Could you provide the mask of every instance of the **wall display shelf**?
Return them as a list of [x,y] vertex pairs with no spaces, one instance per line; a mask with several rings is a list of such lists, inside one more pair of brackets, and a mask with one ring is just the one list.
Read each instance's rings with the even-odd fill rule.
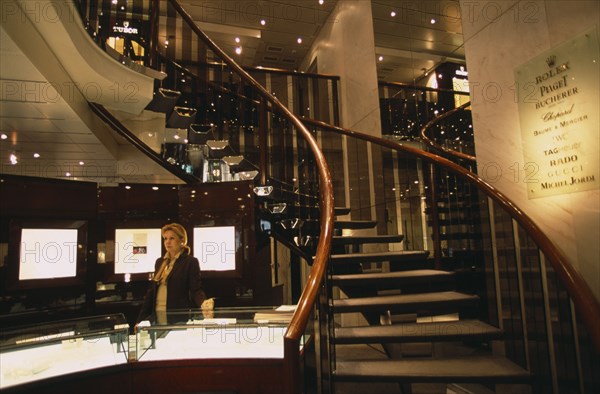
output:
[[6,388],[49,378],[105,367],[126,364],[128,360],[128,337],[129,327],[123,315],[117,314],[67,320],[51,323],[5,330],[0,333],[0,353],[1,367],[0,390]]

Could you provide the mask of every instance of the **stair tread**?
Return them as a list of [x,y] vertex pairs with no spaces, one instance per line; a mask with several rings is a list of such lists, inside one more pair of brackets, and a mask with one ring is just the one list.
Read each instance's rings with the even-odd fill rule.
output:
[[433,308],[459,307],[476,303],[480,298],[475,295],[471,295],[453,291],[440,292],[379,296],[354,298],[334,300],[333,305],[335,312],[363,312],[369,310],[411,311]]
[[338,245],[341,244],[353,244],[376,243],[391,243],[400,242],[404,239],[404,235],[377,235],[357,236],[353,235],[351,236],[333,236],[333,243]]
[[408,260],[424,259],[429,256],[429,251],[396,251],[392,252],[383,252],[361,253],[352,253],[331,255],[331,262],[350,262],[358,260],[385,261],[395,260],[393,261],[409,259]]
[[408,281],[412,284],[423,281],[440,280],[448,279],[454,277],[454,272],[428,269],[424,269],[420,270],[401,271],[391,272],[374,273],[358,274],[347,274],[333,275],[332,278],[333,282],[347,284],[351,283],[364,284],[372,282],[377,283],[381,281],[392,281],[402,283],[400,282]]
[[375,380],[383,381],[458,382],[480,382],[484,381],[505,382],[527,381],[531,376],[526,370],[504,357],[488,355],[477,356],[451,357],[442,358],[390,360],[355,360],[349,361],[337,360],[334,375],[337,381],[371,381]]
[[342,327],[335,329],[335,344],[379,343],[400,342],[438,341],[470,339],[475,340],[487,340],[501,337],[503,332],[498,328],[478,320],[465,319],[467,320],[446,321],[423,323],[407,323],[379,326]]
[[341,229],[364,229],[373,228],[377,225],[377,221],[371,220],[336,220],[334,223],[334,228]]
[[350,213],[351,212],[351,208],[349,207],[334,207],[335,216],[336,215],[345,215]]

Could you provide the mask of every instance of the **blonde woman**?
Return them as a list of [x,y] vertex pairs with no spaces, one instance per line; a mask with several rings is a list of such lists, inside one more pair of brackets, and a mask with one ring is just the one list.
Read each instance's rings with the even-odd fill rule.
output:
[[161,231],[166,254],[155,262],[155,270],[151,286],[146,295],[142,308],[138,317],[138,321],[147,320],[154,312],[158,323],[166,323],[166,310],[200,308],[206,297],[202,287],[199,263],[197,259],[190,254],[190,249],[187,244],[188,240],[186,229],[181,225],[176,223],[172,223],[164,226]]

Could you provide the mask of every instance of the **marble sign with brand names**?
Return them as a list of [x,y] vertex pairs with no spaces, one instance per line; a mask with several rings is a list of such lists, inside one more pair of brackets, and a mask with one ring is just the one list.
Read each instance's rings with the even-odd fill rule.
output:
[[528,171],[527,178],[528,199],[599,189],[600,182],[599,127],[600,89],[599,79],[600,69],[598,30],[594,28],[535,57],[515,70],[515,78],[518,95],[518,103],[525,167]]

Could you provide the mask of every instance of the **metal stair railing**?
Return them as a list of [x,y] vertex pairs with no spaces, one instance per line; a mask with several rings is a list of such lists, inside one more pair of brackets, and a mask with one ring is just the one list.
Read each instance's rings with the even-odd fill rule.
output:
[[[592,372],[600,363],[600,306],[586,282],[570,260],[550,240],[525,212],[476,174],[445,158],[416,148],[410,143],[400,143],[311,120],[303,119],[320,139],[346,137],[349,150],[359,143],[357,150],[372,160],[372,171],[364,173],[365,160],[348,163],[349,169],[363,176],[348,175],[350,190],[364,190],[350,200],[353,218],[378,220],[378,234],[402,234],[409,243],[402,246],[406,250],[434,250],[436,261],[445,266],[455,264],[469,279],[463,284],[481,297],[484,306],[477,311],[482,319],[504,330],[503,350],[510,359],[532,373],[534,392],[594,392],[600,387],[598,376]],[[438,205],[439,222],[432,218],[431,205]],[[436,251],[429,231],[443,243]],[[363,196],[370,187],[372,200]],[[358,208],[353,202],[363,203]]]

